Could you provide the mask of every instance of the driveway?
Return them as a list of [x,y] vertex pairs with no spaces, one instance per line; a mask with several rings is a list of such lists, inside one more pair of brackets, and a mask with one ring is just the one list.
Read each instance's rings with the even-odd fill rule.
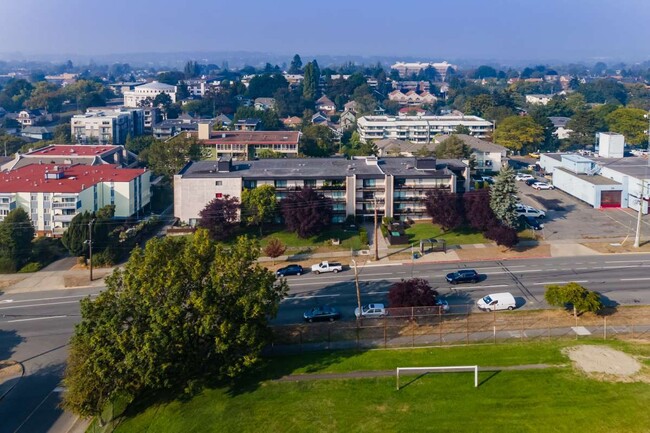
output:
[[[542,209],[546,211],[545,227],[542,234],[545,240],[583,239],[618,238],[622,241],[627,237],[629,241],[634,239],[636,229],[637,213],[631,209],[595,209],[591,206],[560,190],[536,190],[526,185],[522,182],[517,182],[522,203]],[[642,237],[647,239],[650,235],[650,215],[643,215]]]

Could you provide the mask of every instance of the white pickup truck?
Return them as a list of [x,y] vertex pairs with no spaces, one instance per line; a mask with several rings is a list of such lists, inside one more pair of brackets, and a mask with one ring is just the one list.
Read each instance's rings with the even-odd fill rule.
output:
[[327,261],[320,262],[322,263],[315,264],[311,266],[311,271],[316,274],[331,272],[336,273],[343,270],[342,264],[338,263],[331,263]]

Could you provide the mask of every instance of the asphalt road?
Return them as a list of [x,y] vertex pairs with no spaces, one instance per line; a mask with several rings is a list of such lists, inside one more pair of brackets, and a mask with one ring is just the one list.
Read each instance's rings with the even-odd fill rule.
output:
[[[602,294],[607,303],[625,305],[650,304],[650,254],[546,259],[536,259],[469,263],[421,264],[367,266],[358,268],[363,303],[385,302],[390,285],[404,278],[418,277],[427,279],[449,303],[453,312],[473,308],[476,300],[490,293],[509,291],[515,296],[519,308],[528,309],[544,308],[543,294],[545,285],[554,283],[561,284],[575,281]],[[12,359],[22,362],[25,368],[25,376],[11,392],[0,402],[0,432],[63,432],[72,421],[72,417],[57,408],[60,398],[60,383],[67,354],[67,345],[75,324],[79,319],[79,299],[97,293],[97,289],[76,290],[0,295],[0,359]],[[356,299],[353,269],[336,274],[307,275],[287,277],[291,293],[281,304],[279,315],[274,324],[301,322],[303,311],[320,303],[338,307],[346,320],[352,320]],[[478,284],[451,286],[445,282],[444,275],[459,268],[473,268],[484,276]]]

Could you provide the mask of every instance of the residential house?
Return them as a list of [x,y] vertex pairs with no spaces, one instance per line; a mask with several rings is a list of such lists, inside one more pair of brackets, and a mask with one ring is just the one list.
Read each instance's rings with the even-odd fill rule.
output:
[[321,111],[328,114],[332,114],[335,113],[337,108],[335,103],[329,99],[325,94],[316,101],[315,106],[316,111]]
[[409,107],[405,107],[401,108],[398,112],[398,116],[400,117],[415,116],[422,116],[426,115],[427,111],[420,107],[415,106],[411,106]]
[[344,105],[344,111],[350,111],[356,114],[358,111],[358,103],[355,101],[350,101],[345,104]]
[[274,110],[276,106],[276,102],[274,98],[267,98],[259,97],[261,98],[256,98],[254,102],[254,108],[257,110],[265,111],[270,110]]
[[249,118],[237,120],[234,124],[234,129],[237,131],[253,131],[258,130],[261,126],[261,120],[257,118]]
[[210,200],[227,195],[241,199],[242,191],[266,185],[274,185],[277,199],[281,200],[293,191],[304,188],[311,188],[332,199],[332,223],[343,223],[348,215],[370,220],[374,219],[376,202],[378,216],[385,217],[422,219],[428,218],[423,201],[429,191],[440,187],[454,193],[469,190],[469,167],[459,160],[437,160],[433,158],[392,158],[358,157],[351,160],[340,158],[315,158],[267,159],[242,162],[223,158],[216,161],[189,162],[174,179],[174,216],[181,221],[194,225],[198,222],[200,212]]
[[312,115],[311,120],[312,123],[317,125],[321,125],[326,124],[329,122],[329,118],[322,113],[320,112],[316,112],[316,113]]
[[61,236],[76,215],[85,211],[94,212],[107,205],[115,205],[115,218],[127,218],[142,215],[150,203],[150,172],[146,169],[130,169],[120,168],[116,165],[106,165],[90,166],[78,164],[68,165],[55,165],[43,163],[29,165],[0,173],[0,221],[11,211],[18,207],[23,208],[30,217],[38,235],[45,236]]
[[35,126],[43,122],[50,121],[52,116],[44,113],[39,110],[23,110],[18,113],[16,120],[22,127]]
[[54,134],[52,128],[50,128],[39,126],[28,126],[21,129],[20,133],[22,137],[30,138],[36,140],[51,140]]
[[547,105],[549,101],[550,102],[554,95],[550,94],[529,94],[525,95],[526,102],[533,105]]
[[553,124],[554,130],[553,134],[559,139],[568,139],[572,130],[567,128],[567,124],[572,118],[566,117],[549,117],[549,119]]
[[227,115],[222,113],[215,117],[213,120],[215,123],[227,128],[228,127],[233,124],[232,123],[232,119],[231,117]]
[[294,129],[299,127],[302,123],[302,119],[301,118],[296,116],[291,116],[293,117],[288,117],[284,119],[282,119],[282,122],[285,127]]
[[199,119],[190,118],[180,118],[176,119],[166,119],[156,124],[153,128],[153,135],[155,138],[164,140],[175,136],[183,132],[198,132]]
[[341,130],[346,130],[351,128],[355,126],[356,122],[356,116],[354,112],[346,110],[340,116],[339,122]]

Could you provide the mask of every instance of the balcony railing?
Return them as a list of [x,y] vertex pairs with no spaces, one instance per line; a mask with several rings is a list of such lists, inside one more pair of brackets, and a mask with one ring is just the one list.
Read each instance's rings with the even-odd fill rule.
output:
[[56,222],[71,222],[72,220],[75,216],[74,214],[70,215],[53,215],[53,220]]
[[81,206],[80,205],[80,201],[77,201],[73,202],[52,202],[52,208],[57,209],[76,209]]

